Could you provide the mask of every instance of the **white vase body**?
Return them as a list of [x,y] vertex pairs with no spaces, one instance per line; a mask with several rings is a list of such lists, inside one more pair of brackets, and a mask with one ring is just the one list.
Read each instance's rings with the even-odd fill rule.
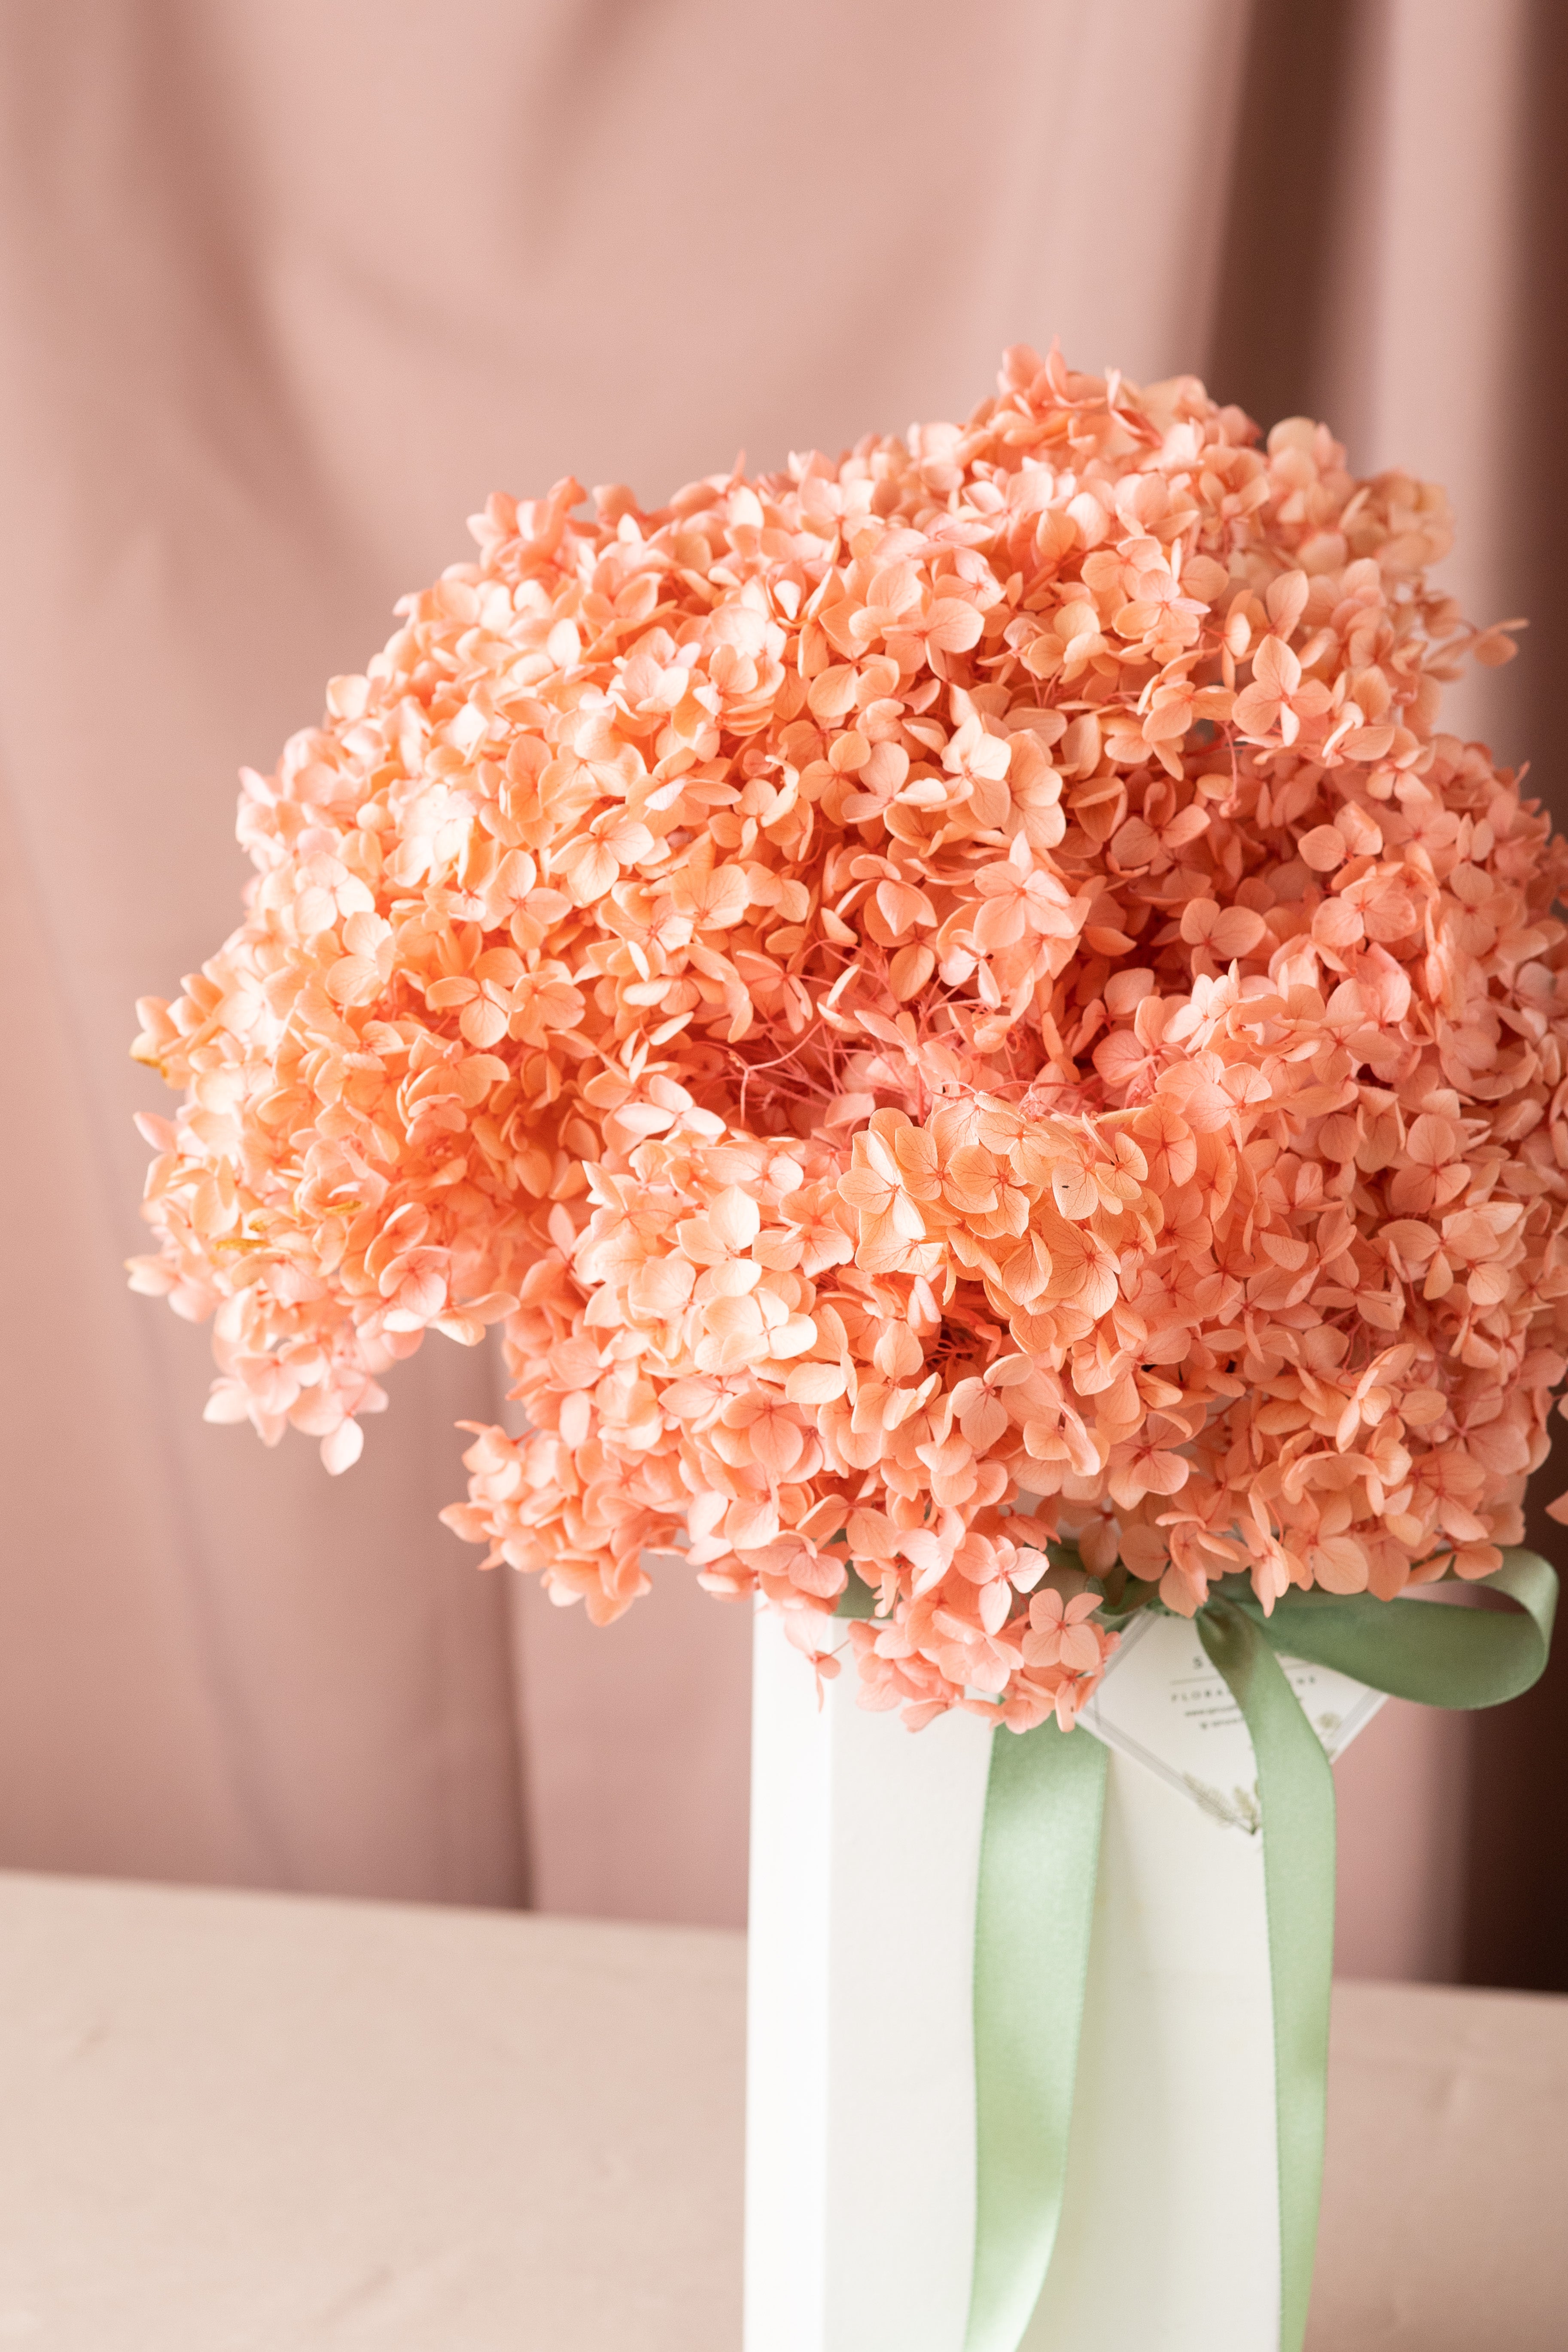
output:
[[[975,1717],[951,1715],[911,1735],[896,1716],[860,1709],[849,1663],[819,1705],[811,1670],[766,1613],[758,1619],[754,1667],[744,2352],[962,2352],[973,2246],[974,2122],[972,1998],[974,1911],[990,1740],[995,1736]],[[1024,2345],[1038,2352],[1276,2352],[1279,2252],[1271,2007],[1260,1839],[1215,1819],[1154,1772],[1111,1750],[1064,2209],[1049,2279]]]

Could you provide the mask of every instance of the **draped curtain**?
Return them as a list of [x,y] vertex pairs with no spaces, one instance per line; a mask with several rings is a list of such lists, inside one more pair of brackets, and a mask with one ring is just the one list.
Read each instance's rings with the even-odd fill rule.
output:
[[[600,1634],[505,1571],[485,1577],[435,1515],[463,1486],[455,1422],[500,1411],[494,1359],[435,1339],[405,1367],[354,1471],[329,1481],[310,1443],[205,1425],[205,1336],[123,1288],[145,1156],[131,1115],[165,1106],[126,1055],[136,994],[170,994],[234,920],[244,866],[231,837],[236,769],[261,766],[390,630],[394,598],[468,551],[462,521],[494,487],[532,495],[562,475],[631,482],[650,503],[694,475],[968,409],[1019,340],[1142,379],[1191,369],[1258,415],[1327,414],[1362,472],[1396,463],[1448,483],[1462,522],[1449,578],[1476,618],[1533,617],[1521,662],[1454,688],[1452,723],[1534,759],[1550,796],[1567,459],[1553,430],[1568,184],[1556,135],[1568,35],[1549,0],[997,0],[973,11],[910,0],[13,0],[0,16],[0,962],[4,974],[4,1543],[0,1547],[0,1863],[721,1922],[743,1916],[748,1624],[671,1568],[626,1621]],[[1564,1877],[1533,1827],[1568,1793],[1563,1679],[1479,1728],[1391,1705],[1342,1768],[1342,1964],[1364,1972],[1568,1985]]]

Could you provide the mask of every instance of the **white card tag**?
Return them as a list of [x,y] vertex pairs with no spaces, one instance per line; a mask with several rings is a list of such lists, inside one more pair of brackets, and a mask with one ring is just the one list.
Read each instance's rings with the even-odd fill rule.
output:
[[[1096,1736],[1163,1778],[1217,1821],[1254,1835],[1260,1826],[1256,1769],[1249,1734],[1228,1686],[1206,1655],[1192,1623],[1180,1618],[1144,1612],[1127,1629],[1100,1689],[1080,1711],[1079,1720]],[[1336,1759],[1380,1707],[1385,1696],[1335,1670],[1283,1656],[1279,1660],[1331,1760]]]

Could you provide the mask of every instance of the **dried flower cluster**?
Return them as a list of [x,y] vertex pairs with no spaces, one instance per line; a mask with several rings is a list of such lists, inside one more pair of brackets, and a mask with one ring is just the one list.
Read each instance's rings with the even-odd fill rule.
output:
[[479,1431],[455,1527],[604,1622],[647,1589],[646,1554],[681,1548],[710,1591],[765,1593],[815,1653],[854,1562],[881,1611],[853,1627],[865,1698],[920,1720],[957,1704],[1068,1722],[1108,1653],[1100,1589],[1046,1556],[1061,1540],[1122,1601],[1129,1574],[1190,1612],[1215,1577],[1247,1568],[1266,1606],[1291,1583],[1394,1597],[1412,1578],[1487,1573],[1519,1528],[1568,1331],[1568,933],[1551,911],[1568,853],[1484,750],[1435,731],[1439,686],[1465,652],[1507,658],[1425,580],[1450,536],[1443,495],[1397,473],[1358,483],[1325,428],[1291,419],[1267,437],[1187,377],[1140,392],[1016,350],[972,420],[690,487],[653,513],[621,488],[489,503],[479,555],[402,607],[404,626],[267,779],[247,774],[239,831],[258,868],[243,926],[172,1006],[148,1002],[138,1055],[186,1091],[149,1184],[162,1249],[134,1278],[216,1329],[213,1416],[318,1434],[330,1469],[352,1463],[383,1371],[434,1329],[469,1343],[499,1319],[530,1433]]

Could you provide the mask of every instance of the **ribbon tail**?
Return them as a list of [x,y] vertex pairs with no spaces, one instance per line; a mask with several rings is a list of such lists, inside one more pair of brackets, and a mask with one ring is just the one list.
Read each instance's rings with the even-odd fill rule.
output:
[[1544,1559],[1525,1549],[1509,1549],[1500,1569],[1464,1590],[1497,1591],[1516,1604],[1510,1611],[1456,1610],[1405,1598],[1390,1604],[1369,1594],[1344,1595],[1290,1590],[1266,1621],[1249,1597],[1237,1602],[1275,1650],[1330,1667],[1394,1696],[1448,1708],[1473,1709],[1505,1703],[1533,1685],[1547,1664],[1557,1597],[1557,1575]]
[[1061,2212],[1099,1855],[1108,1752],[1087,1730],[1065,1733],[1051,1719],[1026,1735],[994,1732],[984,1814],[976,1914],[973,2006],[977,2149],[975,2250],[964,2352],[1016,2352],[1036,2308],[1052,2255]]
[[1258,1776],[1273,2011],[1280,2240],[1280,2352],[1301,2352],[1316,2246],[1322,2173],[1334,1909],[1335,1818],[1332,1769],[1281,1668],[1259,1629],[1239,1607],[1218,1599],[1199,1613],[1195,1625],[1205,1650],[1237,1700],[1252,1738]]

